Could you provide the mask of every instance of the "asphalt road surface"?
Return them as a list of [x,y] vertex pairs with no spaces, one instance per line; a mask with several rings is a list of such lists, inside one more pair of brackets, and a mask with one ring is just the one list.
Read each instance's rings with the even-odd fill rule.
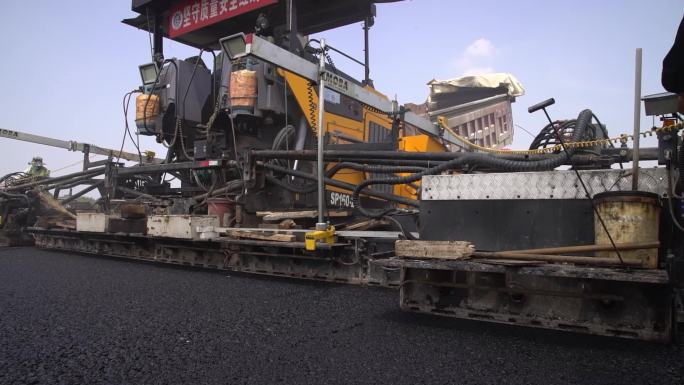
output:
[[30,248],[0,248],[0,384],[271,384],[275,383],[342,384],[480,384],[684,384],[684,349],[672,346],[449,319],[404,313],[398,310],[398,292],[389,290],[232,274],[46,251]]

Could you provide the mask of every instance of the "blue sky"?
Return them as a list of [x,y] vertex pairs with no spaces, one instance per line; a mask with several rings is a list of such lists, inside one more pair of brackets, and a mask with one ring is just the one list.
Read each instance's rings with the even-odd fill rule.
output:
[[[643,94],[661,92],[660,77],[662,59],[671,45],[684,9],[682,0],[635,1],[626,0],[542,2],[529,0],[511,1],[478,1],[414,0],[378,6],[378,16],[371,32],[371,74],[377,89],[404,102],[423,102],[428,94],[427,82],[432,79],[446,79],[481,70],[512,73],[521,81],[527,92],[514,104],[513,121],[535,134],[544,124],[543,115],[526,113],[526,107],[549,97],[556,97],[557,104],[549,110],[553,119],[575,117],[581,109],[591,108],[607,126],[612,136],[631,131],[635,47],[644,48]],[[114,148],[119,147],[123,131],[122,96],[140,84],[138,65],[150,61],[148,34],[119,23],[122,19],[133,16],[129,1],[35,1],[3,0],[3,20],[0,24],[0,127],[69,140],[77,140]],[[32,155],[41,154],[50,168],[55,169],[80,160],[80,154],[0,138],[0,175],[25,168]],[[359,58],[363,57],[363,36],[360,23],[320,34],[331,44]],[[166,40],[165,55],[183,58],[197,54],[196,50]],[[525,148],[533,138],[517,128],[513,148]],[[361,68],[338,57],[336,64],[351,73],[361,75]],[[141,137],[142,148],[163,151],[153,138]],[[642,117],[643,130],[651,126],[651,118]],[[55,174],[77,171],[76,166]],[[133,125],[132,107],[129,121]],[[129,142],[125,149],[133,150]]]

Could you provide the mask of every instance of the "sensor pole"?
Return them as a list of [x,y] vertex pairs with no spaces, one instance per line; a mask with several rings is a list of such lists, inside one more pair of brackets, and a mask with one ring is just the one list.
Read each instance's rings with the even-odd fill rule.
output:
[[319,96],[318,107],[319,112],[318,119],[317,157],[318,195],[318,221],[316,225],[316,230],[327,230],[327,224],[325,220],[325,189],[324,142],[324,117],[325,87],[324,75],[325,67],[325,57],[326,44],[325,39],[320,39],[320,46],[319,74],[318,79],[319,88],[318,95]]
[[639,169],[640,129],[640,122],[641,112],[640,108],[641,104],[641,86],[642,64],[642,49],[637,47],[635,54],[635,76],[634,111],[633,143],[632,176],[632,190],[637,191],[639,184]]

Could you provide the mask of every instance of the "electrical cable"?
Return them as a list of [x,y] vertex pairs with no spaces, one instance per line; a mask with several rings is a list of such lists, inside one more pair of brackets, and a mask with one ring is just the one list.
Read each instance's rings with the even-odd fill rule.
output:
[[674,185],[676,190],[677,190],[681,193],[684,189],[682,185],[684,182],[684,138],[682,138],[678,147],[678,172],[679,176],[678,183]]
[[[233,148],[236,164],[236,168],[238,171],[240,175],[241,179],[244,179],[244,174],[242,169],[238,160],[239,159],[238,155],[237,144],[237,138],[235,130],[235,124],[233,115],[230,113],[228,115],[231,126],[231,131],[233,143]],[[246,188],[246,184],[243,184],[243,192],[244,192]]]
[[[289,121],[288,100],[288,87],[287,82],[284,82],[283,86],[284,94],[284,117],[285,125],[286,127],[291,125]],[[287,164],[287,168],[291,168],[291,163],[289,159],[286,160]],[[286,150],[289,151],[289,141],[286,141]]]
[[142,154],[139,147],[139,135],[138,137],[138,141],[134,140],[132,136],[130,128],[128,122],[128,113],[130,106],[130,102],[133,94],[141,91],[135,90],[128,94],[128,98],[124,97],[124,102],[123,109],[125,125],[125,131],[138,152],[140,165],[143,163],[142,158]]
[[671,217],[673,223],[680,231],[684,233],[684,226],[681,225],[676,217],[672,203],[672,199],[674,198],[674,194],[672,180],[671,175],[671,161],[666,165],[668,184],[668,197],[667,197],[669,213]]
[[[596,115],[592,113],[592,116],[598,125],[599,128],[601,129],[604,136],[604,138],[609,138],[609,134],[606,127],[604,126]],[[614,148],[614,144],[611,140],[608,145],[612,148]]]
[[[122,153],[123,149],[127,135],[126,131],[124,129],[124,132],[121,144],[116,163],[119,163],[120,159],[121,151]],[[129,94],[132,94],[132,91],[125,94],[123,99],[124,107],[126,98]]]
[[310,126],[314,135],[317,135],[317,111],[318,107],[314,97],[314,87],[312,82],[308,82],[307,85],[307,109],[309,114],[308,118]]
[[128,135],[131,139],[138,152],[140,163],[142,163],[142,156],[138,146],[137,146],[135,141],[133,139],[129,129],[127,115],[128,111],[128,107],[130,103],[130,100],[133,94],[139,92],[138,90],[134,90],[125,94],[122,101],[125,124],[124,128],[124,132],[121,145],[118,154],[117,158],[116,163],[119,163],[126,139]]
[[416,240],[417,238],[413,236],[410,232],[406,231],[402,224],[395,218],[391,216],[388,215],[381,218],[386,219],[394,223],[395,225],[407,240]]
[[533,134],[529,131],[523,127],[517,124],[514,124],[515,127],[517,127],[521,129],[528,134],[534,138],[537,136]]
[[152,39],[152,34],[150,21],[149,12],[149,7],[146,7],[146,19],[148,28],[147,28],[149,40],[151,58],[154,63],[155,58],[154,57],[154,51]]
[[[593,118],[596,122],[599,128],[601,129],[604,136],[604,139],[610,137],[606,127],[602,124],[598,117],[594,114],[592,114]],[[615,148],[614,141],[609,141],[608,144],[611,148]],[[624,169],[624,168],[622,161],[618,162],[620,169]]]
[[[74,162],[66,165],[62,167],[55,169],[51,169],[51,174],[52,176],[56,176],[55,173],[80,164],[83,163],[83,160],[79,160],[79,161]],[[90,161],[92,157],[96,156],[98,154],[90,154],[88,158],[89,162]]]
[[[149,96],[145,103],[143,111],[143,125],[146,131],[148,131],[147,122],[147,110],[150,100],[159,81],[163,69],[163,65],[167,63],[172,64],[176,71],[176,84],[178,84],[178,67],[176,63],[171,59],[167,59],[162,62],[161,66],[158,70],[156,75],[155,80],[150,89]],[[174,112],[176,120],[178,119],[178,108],[176,108]],[[158,129],[157,135],[161,136],[163,145],[163,132],[159,132]],[[175,135],[177,135],[177,129],[174,135],[174,144],[175,142]],[[166,148],[172,147],[171,145]]]
[[[216,91],[216,77],[212,75],[212,86],[210,96],[211,94],[211,100],[215,102],[217,101],[217,97],[218,95]],[[204,51],[211,53],[212,57],[213,57],[212,66],[213,73],[216,74],[217,72],[215,66],[216,68],[216,60],[217,56],[213,50],[208,50],[210,51]]]

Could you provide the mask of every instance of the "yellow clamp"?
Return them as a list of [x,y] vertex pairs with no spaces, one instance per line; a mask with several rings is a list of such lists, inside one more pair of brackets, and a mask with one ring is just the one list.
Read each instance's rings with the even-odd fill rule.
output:
[[305,233],[305,249],[308,251],[316,251],[316,244],[321,241],[331,245],[334,243],[335,235],[335,230],[334,226],[330,226],[325,230],[317,230]]
[[156,154],[154,151],[150,150],[145,150],[144,153],[143,153],[147,160],[148,159],[155,159],[153,158],[157,155]]

